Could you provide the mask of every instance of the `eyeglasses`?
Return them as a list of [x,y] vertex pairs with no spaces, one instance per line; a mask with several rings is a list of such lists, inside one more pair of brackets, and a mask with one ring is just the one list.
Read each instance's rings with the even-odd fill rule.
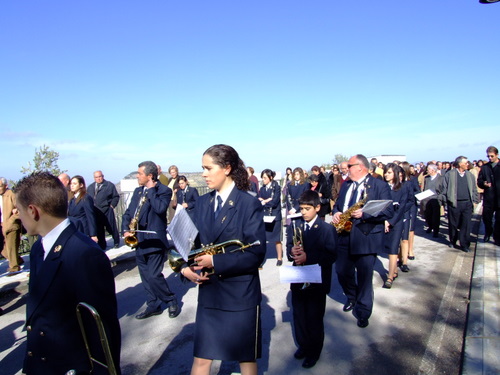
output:
[[488,158],[492,158],[496,157],[496,154],[488,154],[487,156]]
[[348,169],[349,169],[354,166],[359,165],[359,163],[354,163],[356,164],[349,164],[347,165]]

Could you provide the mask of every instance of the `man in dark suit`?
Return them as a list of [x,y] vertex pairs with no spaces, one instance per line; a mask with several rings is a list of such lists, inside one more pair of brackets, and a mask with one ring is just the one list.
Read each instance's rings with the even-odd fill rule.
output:
[[[373,306],[373,287],[372,282],[374,266],[378,252],[384,248],[384,221],[389,219],[394,215],[393,206],[389,205],[386,209],[373,216],[366,213],[361,209],[357,209],[352,212],[350,218],[353,224],[350,232],[342,231],[339,235],[338,257],[336,267],[339,281],[348,300],[345,304],[343,310],[347,312],[354,309],[354,315],[358,320],[357,325],[362,328],[368,326]],[[391,200],[390,189],[387,183],[368,174],[369,163],[365,156],[359,154],[350,158],[348,162],[349,178],[342,186],[336,203],[333,210],[333,221],[335,225],[340,222],[341,214],[365,197],[367,201],[376,200]]]
[[[42,237],[32,247],[30,257],[31,266],[30,273],[29,291],[26,310],[27,350],[23,371],[26,375],[64,374],[73,369],[77,374],[90,373],[91,366],[80,330],[75,310],[78,303],[85,302],[96,309],[102,320],[111,351],[114,365],[119,375],[121,337],[117,311],[114,278],[109,260],[99,247],[87,236],[77,231],[67,218],[68,203],[66,190],[61,182],[54,176],[46,172],[39,172],[26,177],[17,184],[15,190],[20,218],[29,235],[38,235]],[[102,362],[106,362],[96,330],[88,327],[95,327],[94,321],[82,313],[92,355]],[[95,366],[93,374],[109,374],[104,368]]]
[[424,190],[431,190],[435,194],[421,201],[424,208],[425,221],[428,227],[427,233],[433,233],[433,237],[437,238],[439,234],[440,219],[441,213],[441,200],[443,177],[438,174],[437,165],[432,163],[427,166],[428,175],[424,179]]
[[86,192],[93,198],[96,209],[97,225],[98,233],[97,231],[98,242],[99,246],[104,250],[106,249],[105,230],[113,236],[114,248],[118,248],[120,243],[120,238],[115,216],[114,209],[118,204],[120,197],[114,184],[104,179],[105,178],[101,170],[94,172],[94,178],[95,182],[89,185]]
[[468,159],[464,156],[458,156],[455,161],[457,167],[446,174],[443,183],[443,193],[446,198],[448,211],[449,243],[449,247],[457,247],[457,241],[459,241],[461,250],[465,252],[470,252],[470,242],[471,244],[470,233],[474,202],[479,204],[479,197],[477,192],[476,181],[473,175],[468,170]]
[[[485,228],[484,242],[489,242],[492,233],[496,245],[500,246],[500,170],[498,153],[498,149],[493,146],[487,147],[487,156],[490,161],[482,166],[478,176],[477,185],[484,190],[483,201],[483,211],[482,215]],[[495,223],[493,227],[493,215],[495,215]]]
[[[146,292],[147,306],[143,312],[136,315],[136,319],[143,319],[162,313],[161,305],[163,301],[168,305],[169,317],[175,318],[180,312],[175,295],[170,289],[162,273],[164,265],[168,243],[166,235],[166,213],[172,197],[172,190],[158,181],[158,170],[156,164],[151,161],[146,161],[139,164],[137,178],[140,186],[135,189],[129,205],[123,216],[122,225],[125,238],[135,235],[138,241],[136,249],[136,259],[143,286]],[[138,232],[132,231],[134,222],[138,223],[135,228]]]

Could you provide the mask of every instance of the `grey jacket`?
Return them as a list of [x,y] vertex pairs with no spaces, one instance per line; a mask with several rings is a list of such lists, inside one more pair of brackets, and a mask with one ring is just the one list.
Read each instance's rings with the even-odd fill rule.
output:
[[[443,183],[443,193],[449,206],[450,205],[453,207],[457,207],[457,181],[459,173],[457,169],[453,169],[445,175]],[[465,175],[467,179],[468,188],[471,201],[474,203],[479,203],[479,196],[477,190],[475,178],[469,171],[465,171]]]

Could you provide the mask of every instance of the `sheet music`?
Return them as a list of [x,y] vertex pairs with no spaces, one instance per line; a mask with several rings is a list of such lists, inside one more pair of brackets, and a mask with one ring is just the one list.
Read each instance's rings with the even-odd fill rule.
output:
[[189,215],[182,205],[178,205],[174,216],[167,230],[171,237],[177,250],[181,255],[186,262],[187,262],[189,253],[198,234],[198,230],[191,219]]
[[368,201],[362,209],[362,213],[363,212],[372,216],[377,216],[383,211],[390,205],[394,202],[391,200],[370,200],[372,201]]
[[317,263],[312,265],[296,266],[292,266],[284,265],[280,267],[279,266],[280,280],[281,283],[322,283],[321,272],[321,268]]
[[265,223],[271,223],[275,220],[276,216],[264,216],[263,219]]
[[435,195],[435,192],[430,189],[428,189],[420,193],[415,194],[416,199],[420,201],[424,200],[425,199],[434,195]]

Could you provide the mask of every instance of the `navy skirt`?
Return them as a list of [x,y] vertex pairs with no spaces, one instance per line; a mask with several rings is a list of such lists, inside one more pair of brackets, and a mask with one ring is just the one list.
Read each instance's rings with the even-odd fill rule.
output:
[[384,243],[385,241],[384,252],[387,254],[398,254],[404,226],[403,220],[400,220],[394,227],[390,228],[389,232],[385,234]]
[[274,242],[278,242],[282,240],[281,234],[282,222],[281,218],[276,217],[276,219],[270,223],[265,223],[266,237],[266,241],[270,242],[270,243]]
[[240,311],[228,311],[210,308],[206,308],[198,306],[196,318],[194,341],[194,356],[200,358],[216,360],[246,362],[251,362],[261,357],[261,333],[260,306],[251,309]]

